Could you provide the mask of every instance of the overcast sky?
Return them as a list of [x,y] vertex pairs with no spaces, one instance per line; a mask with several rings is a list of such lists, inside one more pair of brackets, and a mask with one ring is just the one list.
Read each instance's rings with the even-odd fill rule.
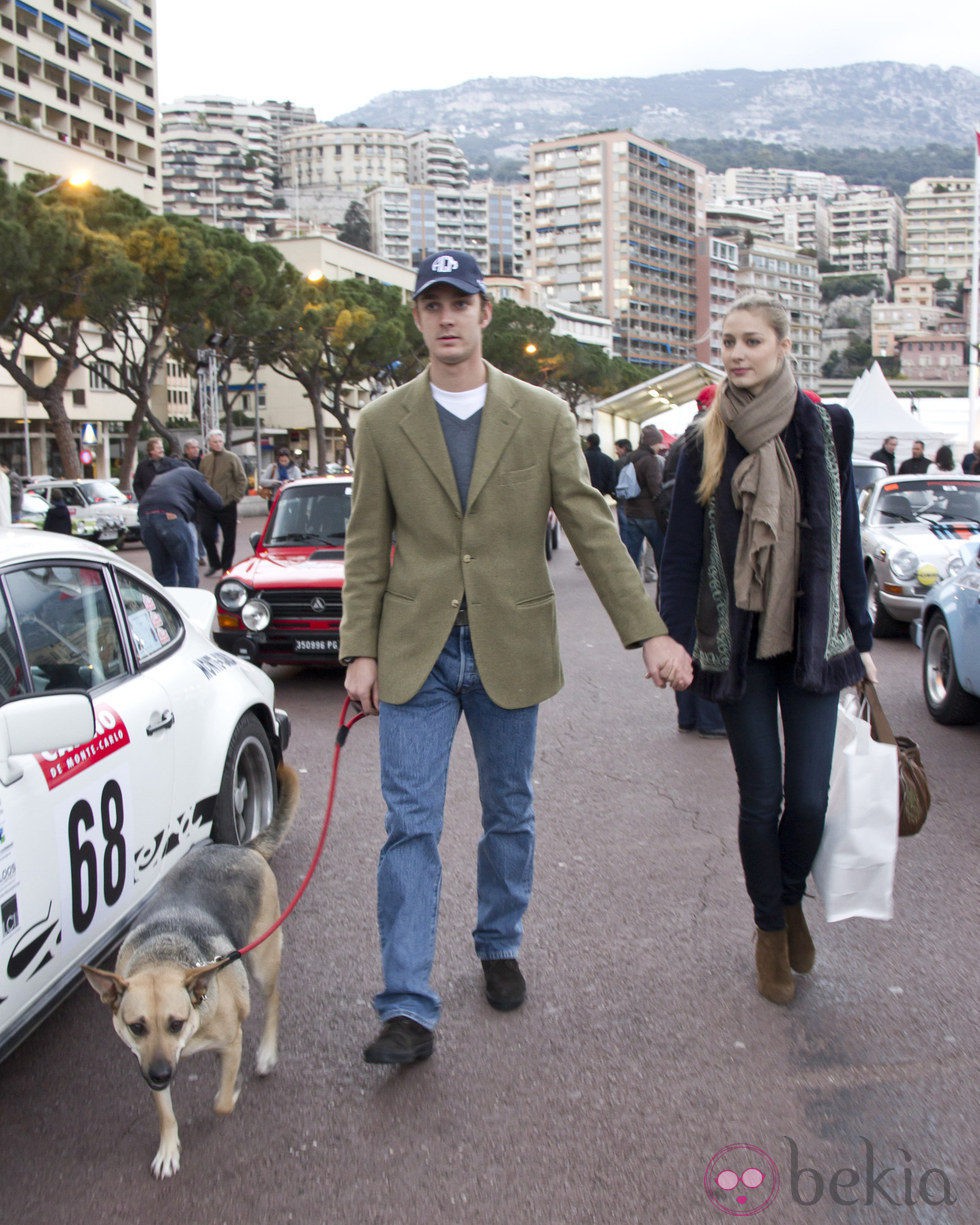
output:
[[827,67],[876,60],[963,67],[980,74],[980,26],[976,0],[949,0],[933,20],[920,0],[818,0],[800,5],[765,1],[703,0],[666,6],[604,3],[600,0],[496,0],[480,3],[421,5],[402,0],[332,0],[159,0],[157,11],[159,98],[164,103],[186,96],[213,94],[255,102],[272,99],[314,107],[319,120],[328,120],[389,91],[447,87],[474,78],[492,76],[584,77],[647,76],[701,69]]

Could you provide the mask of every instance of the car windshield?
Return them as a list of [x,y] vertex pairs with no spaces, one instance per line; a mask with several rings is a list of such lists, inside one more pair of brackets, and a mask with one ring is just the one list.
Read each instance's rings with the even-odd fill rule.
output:
[[109,481],[101,480],[92,480],[84,482],[83,486],[87,499],[93,503],[106,502],[123,503],[127,501],[124,493]]
[[265,534],[264,542],[265,546],[313,544],[342,544],[345,539],[351,504],[350,484],[346,482],[326,485],[290,485],[283,490]]
[[919,522],[931,523],[954,522],[968,522],[980,524],[980,483],[960,479],[936,477],[912,482],[888,482],[883,485],[874,513],[876,523],[883,525]]

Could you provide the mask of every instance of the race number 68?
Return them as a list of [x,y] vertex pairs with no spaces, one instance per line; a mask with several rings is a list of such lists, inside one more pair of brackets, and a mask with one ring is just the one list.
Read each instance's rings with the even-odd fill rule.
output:
[[103,788],[100,803],[100,830],[96,830],[96,816],[88,800],[80,799],[72,806],[68,819],[68,835],[70,868],[72,921],[75,932],[82,933],[91,925],[98,905],[100,875],[102,896],[107,906],[112,907],[121,897],[125,883],[126,848],[123,832],[123,804],[121,788],[116,780],[108,780]]

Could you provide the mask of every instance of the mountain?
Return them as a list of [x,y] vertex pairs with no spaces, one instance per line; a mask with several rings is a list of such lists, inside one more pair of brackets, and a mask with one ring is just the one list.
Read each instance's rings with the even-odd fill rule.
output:
[[426,128],[452,132],[475,166],[492,165],[506,158],[523,159],[528,142],[588,131],[626,127],[647,138],[675,143],[685,139],[752,140],[798,149],[829,148],[907,149],[937,143],[971,147],[980,107],[980,77],[964,69],[876,62],[827,69],[698,71],[641,78],[576,79],[484,78],[444,89],[392,92],[338,117],[332,122],[414,130]]

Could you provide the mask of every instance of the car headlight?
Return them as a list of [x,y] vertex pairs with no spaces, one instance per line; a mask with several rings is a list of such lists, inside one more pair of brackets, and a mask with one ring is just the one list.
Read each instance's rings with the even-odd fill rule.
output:
[[907,549],[901,549],[889,558],[891,568],[896,577],[907,582],[914,578],[919,565],[919,559],[913,552]]
[[262,631],[270,624],[272,617],[272,611],[268,604],[260,599],[252,599],[247,602],[241,610],[240,616],[246,627],[252,631]]
[[967,559],[959,552],[949,558],[947,563],[946,572],[947,577],[952,576],[962,571],[967,566]]
[[223,580],[217,587],[215,593],[217,601],[221,607],[231,611],[237,611],[242,608],[249,596],[250,592],[241,582],[235,579]]

